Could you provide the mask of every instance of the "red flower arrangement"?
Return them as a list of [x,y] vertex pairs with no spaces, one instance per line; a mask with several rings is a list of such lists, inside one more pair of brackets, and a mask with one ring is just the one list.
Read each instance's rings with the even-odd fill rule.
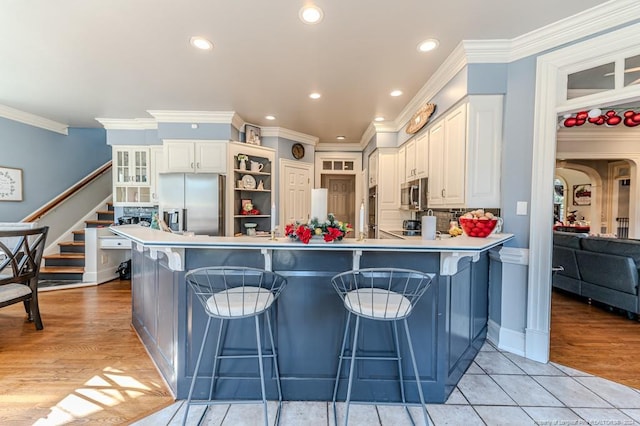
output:
[[307,245],[314,235],[318,236],[322,236],[325,242],[340,241],[348,233],[352,230],[351,225],[347,223],[336,221],[333,214],[329,214],[326,222],[319,222],[317,218],[312,219],[309,223],[303,224],[297,223],[285,225],[285,235],[294,240],[298,240]]

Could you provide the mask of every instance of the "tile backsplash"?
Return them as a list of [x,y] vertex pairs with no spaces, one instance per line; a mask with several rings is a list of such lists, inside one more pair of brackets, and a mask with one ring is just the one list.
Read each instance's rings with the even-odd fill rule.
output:
[[[440,232],[447,232],[449,228],[450,221],[456,220],[465,213],[476,209],[478,208],[467,208],[463,209],[430,209],[433,211],[433,215],[436,216],[436,230]],[[497,216],[500,216],[500,209],[485,209],[484,208],[485,212],[490,212]],[[416,214],[416,219],[420,220],[422,216],[427,215],[427,211],[423,211]]]

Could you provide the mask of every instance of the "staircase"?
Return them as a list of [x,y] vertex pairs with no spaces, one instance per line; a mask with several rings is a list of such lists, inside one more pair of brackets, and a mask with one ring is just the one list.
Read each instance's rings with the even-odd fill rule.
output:
[[[40,270],[40,277],[39,287],[50,287],[67,284],[82,282],[85,263],[85,230],[72,230],[73,240],[59,243],[59,253],[43,256],[44,264]],[[97,219],[85,221],[85,227],[96,227],[109,226],[114,223],[114,213],[112,203],[107,203],[107,210],[96,212]]]

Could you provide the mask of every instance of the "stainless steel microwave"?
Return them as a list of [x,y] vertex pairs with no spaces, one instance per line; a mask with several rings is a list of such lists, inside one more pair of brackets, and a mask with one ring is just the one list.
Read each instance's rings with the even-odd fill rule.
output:
[[418,211],[427,209],[427,193],[428,185],[427,178],[407,182],[401,185],[401,209],[406,210],[413,210]]

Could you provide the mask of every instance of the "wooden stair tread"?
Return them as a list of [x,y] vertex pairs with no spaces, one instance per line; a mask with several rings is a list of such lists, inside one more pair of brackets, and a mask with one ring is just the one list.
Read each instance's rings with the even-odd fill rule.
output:
[[114,223],[114,221],[112,220],[86,220],[85,223],[90,224],[102,224],[109,225]]
[[74,234],[85,234],[85,229],[80,229],[82,230],[75,230],[71,232]]
[[57,244],[60,246],[85,246],[85,242],[83,241],[64,241],[66,242],[61,242]]
[[84,259],[86,254],[82,253],[55,253],[57,254],[47,255],[43,256],[44,259]]
[[84,273],[84,267],[57,266],[44,266],[40,268],[40,274],[55,273]]
[[106,214],[113,215],[116,213],[114,211],[108,210],[106,211],[96,211],[96,214],[101,214],[108,215]]

